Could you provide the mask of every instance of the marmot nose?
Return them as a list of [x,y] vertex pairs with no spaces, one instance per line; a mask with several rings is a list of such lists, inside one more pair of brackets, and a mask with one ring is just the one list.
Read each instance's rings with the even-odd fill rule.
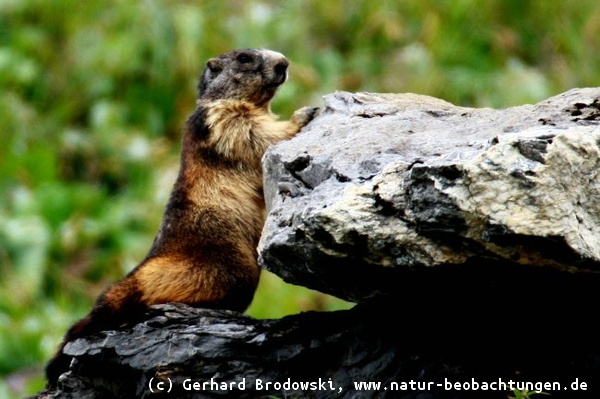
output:
[[279,76],[285,76],[287,72],[287,69],[289,65],[289,62],[286,60],[282,60],[278,62],[274,67],[275,74]]

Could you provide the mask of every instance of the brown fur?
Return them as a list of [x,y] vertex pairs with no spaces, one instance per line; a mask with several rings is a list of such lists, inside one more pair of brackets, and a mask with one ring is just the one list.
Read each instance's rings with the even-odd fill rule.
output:
[[46,368],[49,386],[54,386],[59,376],[68,369],[71,358],[61,352],[68,341],[99,331],[117,328],[133,323],[142,317],[145,309],[154,304],[177,302],[198,306],[244,311],[252,300],[260,275],[256,250],[265,218],[261,159],[268,146],[281,140],[290,138],[313,117],[316,109],[307,107],[296,112],[290,121],[281,122],[270,112],[270,102],[278,86],[285,81],[288,62],[282,55],[268,50],[251,49],[234,51],[209,60],[200,80],[197,109],[186,122],[182,145],[180,173],[171,194],[160,229],[146,258],[126,276],[101,295],[89,315],[77,322],[67,333],[57,353]]

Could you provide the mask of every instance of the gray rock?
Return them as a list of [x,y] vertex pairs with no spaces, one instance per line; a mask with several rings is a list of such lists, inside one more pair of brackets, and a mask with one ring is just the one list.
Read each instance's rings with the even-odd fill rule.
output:
[[574,273],[600,273],[600,87],[572,90],[539,103],[500,110],[458,107],[438,99],[414,94],[382,94],[337,92],[325,97],[325,110],[295,138],[272,147],[264,158],[266,201],[270,211],[259,247],[260,263],[289,282],[310,287],[352,301],[358,301],[398,291],[401,283],[411,285],[415,274],[426,273],[445,279],[447,269],[468,264],[471,271],[486,269],[492,263],[499,266],[483,280],[518,266]]

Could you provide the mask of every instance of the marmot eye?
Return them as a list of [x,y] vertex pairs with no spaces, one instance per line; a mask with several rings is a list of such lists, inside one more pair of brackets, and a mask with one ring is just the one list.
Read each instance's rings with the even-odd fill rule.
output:
[[250,55],[246,54],[239,54],[236,59],[237,59],[238,62],[243,63],[249,63],[253,61],[253,59]]

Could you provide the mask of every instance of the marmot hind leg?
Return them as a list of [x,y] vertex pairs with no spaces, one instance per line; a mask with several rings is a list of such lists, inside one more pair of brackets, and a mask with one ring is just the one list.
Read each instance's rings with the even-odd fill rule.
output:
[[[91,312],[85,317],[76,322],[66,333],[55,355],[46,365],[45,372],[50,386],[55,386],[60,375],[69,370],[72,357],[63,353],[64,348],[68,342],[102,331],[115,329],[133,324],[142,319],[146,306],[140,302],[140,295],[134,291],[130,281],[126,279],[112,286],[99,297]],[[116,298],[120,298],[119,304],[114,302]]]

